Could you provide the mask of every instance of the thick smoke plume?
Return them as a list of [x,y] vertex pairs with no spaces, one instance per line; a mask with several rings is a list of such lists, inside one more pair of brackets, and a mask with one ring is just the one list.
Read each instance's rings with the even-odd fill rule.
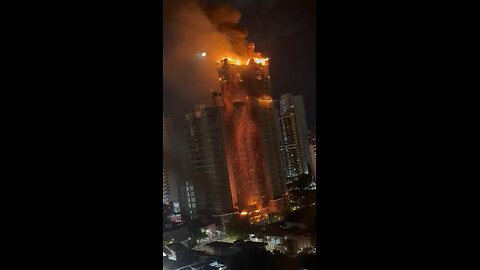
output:
[[[219,91],[218,75],[216,69],[216,62],[225,57],[240,58],[246,57],[248,44],[246,40],[247,32],[238,26],[241,16],[240,12],[226,5],[216,6],[202,6],[199,1],[191,0],[164,0],[164,80],[169,89],[173,90],[176,95],[186,102],[195,103],[199,100],[209,96],[210,90]],[[202,57],[201,52],[206,52],[206,56]]]

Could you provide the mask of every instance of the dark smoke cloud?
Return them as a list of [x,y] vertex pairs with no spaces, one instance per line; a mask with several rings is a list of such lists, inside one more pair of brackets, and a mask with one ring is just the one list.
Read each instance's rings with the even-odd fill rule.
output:
[[[246,30],[242,29],[238,24],[241,18],[240,12],[232,7],[225,5],[206,6],[195,0],[164,0],[164,82],[173,95],[185,102],[190,104],[197,103],[200,99],[210,96],[210,90],[219,91],[219,86],[216,68],[216,62],[225,57],[238,57],[246,55],[248,43],[246,39],[248,34]],[[205,58],[199,55],[204,51],[208,54]],[[167,107],[173,104],[166,104]]]
[[222,5],[216,5],[208,7],[205,10],[206,15],[219,32],[225,35],[232,46],[235,54],[243,57],[247,57],[247,54],[249,42],[247,41],[248,31],[244,28],[239,25],[239,22],[241,18],[241,13],[236,9],[230,6],[224,4]]

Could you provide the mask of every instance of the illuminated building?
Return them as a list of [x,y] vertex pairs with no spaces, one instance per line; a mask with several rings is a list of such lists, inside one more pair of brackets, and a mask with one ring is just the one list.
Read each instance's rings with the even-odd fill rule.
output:
[[211,107],[199,106],[191,113],[186,115],[187,124],[184,131],[186,171],[185,184],[182,184],[182,195],[184,210],[191,218],[195,218],[200,215],[219,215],[232,212],[233,208],[227,166],[225,159],[223,125],[223,109],[220,107]]
[[170,191],[168,180],[168,175],[165,169],[165,165],[163,165],[163,204],[167,204],[171,202]]
[[163,116],[163,203],[166,204],[172,203],[174,208],[175,213],[180,213],[179,202],[178,183],[179,179],[177,158],[180,154],[178,148],[179,141],[174,131],[172,123],[171,118]]
[[281,142],[280,146],[284,164],[284,173],[287,178],[295,178],[302,174],[308,174],[308,164],[310,160],[309,150],[308,135],[304,104],[302,96],[293,96],[287,93],[281,96],[279,116],[281,133]]
[[271,93],[269,69],[269,59],[254,57],[254,47],[250,46],[249,57],[243,60],[237,59],[225,58],[218,62],[218,71],[224,111],[226,154],[233,202],[240,212],[258,212],[263,210],[280,211],[285,202],[284,197],[286,190],[285,179],[282,172],[282,163],[280,151],[278,145],[279,139]]
[[171,120],[163,115],[163,149],[164,149],[163,154],[164,157],[163,162],[163,204],[168,204],[173,201],[172,200],[171,196],[169,179],[168,174],[166,167],[165,161],[167,154],[165,150],[167,146],[168,141],[167,138],[167,130],[170,130],[171,126]]
[[312,161],[313,173],[314,178],[316,179],[316,144],[311,144],[310,147],[310,152]]

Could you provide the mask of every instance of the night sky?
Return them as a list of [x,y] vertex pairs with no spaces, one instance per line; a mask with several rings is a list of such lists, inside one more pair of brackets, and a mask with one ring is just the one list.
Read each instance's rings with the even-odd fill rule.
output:
[[[286,92],[303,95],[304,97],[308,126],[311,130],[316,124],[316,50],[315,0],[262,0],[258,1],[248,0],[206,0],[207,4],[228,4],[239,10],[242,15],[239,25],[248,30],[248,41],[255,43],[256,50],[271,59],[270,68],[272,83],[272,88],[274,99],[278,99],[280,95]],[[164,89],[165,105],[174,102],[175,97],[170,95],[168,89]],[[172,106],[165,106],[166,115],[179,119],[169,111]]]

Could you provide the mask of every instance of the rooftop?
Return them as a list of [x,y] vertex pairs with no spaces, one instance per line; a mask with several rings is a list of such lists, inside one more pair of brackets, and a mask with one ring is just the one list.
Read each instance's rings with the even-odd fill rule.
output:
[[268,243],[264,243],[249,241],[244,241],[246,242],[237,243],[238,247],[243,248],[251,248],[249,249],[263,248],[268,245],[266,244]]
[[281,228],[284,227],[285,223],[274,223],[276,224],[271,224],[264,226],[255,226],[251,233],[261,237],[264,236],[272,236],[283,237],[287,235],[295,235],[300,236],[309,234],[309,230],[303,229],[297,226],[293,226],[286,228]]
[[178,242],[177,242],[167,245],[167,248],[170,250],[175,252],[182,251],[190,250],[189,248],[182,244]]
[[166,270],[173,270],[190,265],[192,263],[189,261],[178,261],[170,260],[166,257],[163,257],[163,269]]
[[215,241],[216,242],[212,242],[208,244],[205,245],[213,248],[229,248],[233,246],[233,244],[231,243]]

